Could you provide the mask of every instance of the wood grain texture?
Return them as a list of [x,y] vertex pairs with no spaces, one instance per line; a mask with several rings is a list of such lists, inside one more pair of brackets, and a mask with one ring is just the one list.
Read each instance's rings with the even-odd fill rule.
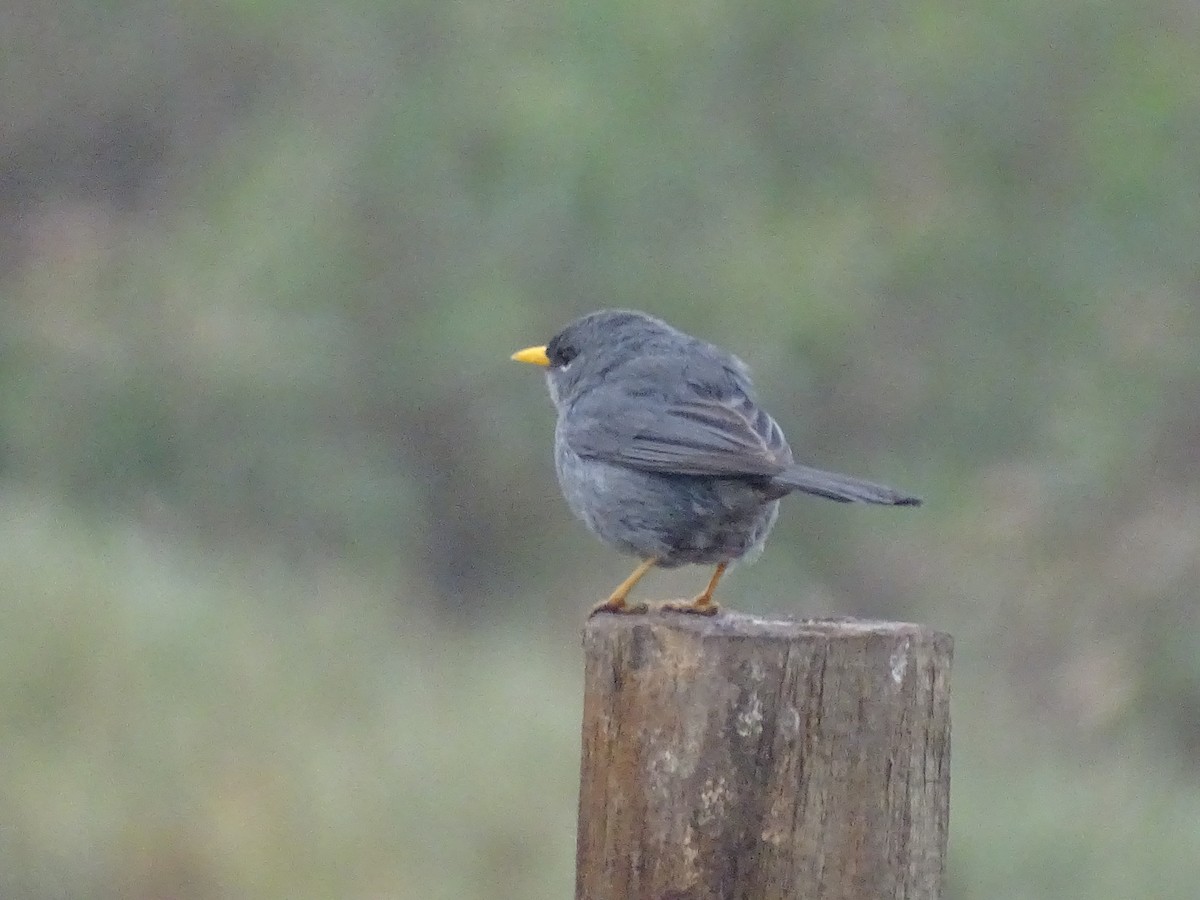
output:
[[771,900],[791,898],[830,900],[935,900],[940,896],[948,822],[950,729],[949,702],[952,638],[919,625],[853,620],[767,621],[731,613],[708,618],[671,614],[643,616],[598,615],[588,622],[584,635],[586,661],[582,773],[577,851],[576,900]]

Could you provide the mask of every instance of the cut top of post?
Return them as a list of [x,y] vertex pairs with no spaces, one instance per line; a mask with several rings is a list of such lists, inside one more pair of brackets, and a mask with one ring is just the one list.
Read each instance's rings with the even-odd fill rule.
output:
[[910,636],[952,643],[951,636],[920,624],[848,617],[833,617],[808,619],[764,618],[738,613],[723,613],[713,616],[667,613],[642,615],[596,615],[587,621],[585,633],[602,633],[642,626],[664,627],[692,633],[704,637],[758,638],[790,640],[803,637],[845,637],[860,636],[899,637]]

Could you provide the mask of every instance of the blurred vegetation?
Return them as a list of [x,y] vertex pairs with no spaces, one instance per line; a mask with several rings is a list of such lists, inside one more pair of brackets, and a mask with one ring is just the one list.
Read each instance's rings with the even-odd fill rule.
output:
[[[907,515],[790,500],[763,561],[726,582],[726,603],[756,611],[851,613],[928,621],[957,635],[950,900],[1188,898],[1200,877],[1200,292],[1200,6],[1189,2],[840,5],[635,2],[180,3],[9,0],[0,10],[0,818],[0,896],[16,898],[559,898],[571,895],[582,613],[628,569],[570,520],[552,479],[550,408],[539,379],[506,358],[593,307],[642,307],[739,352],[802,459],[922,492],[928,507]],[[661,594],[694,591],[700,572],[653,577]]]

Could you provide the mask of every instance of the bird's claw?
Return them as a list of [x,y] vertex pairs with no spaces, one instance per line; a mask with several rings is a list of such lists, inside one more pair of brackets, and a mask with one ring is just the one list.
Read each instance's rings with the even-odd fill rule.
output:
[[698,598],[691,601],[673,601],[662,604],[660,611],[706,616],[715,616],[719,611],[719,605],[706,598]]
[[596,605],[589,614],[589,618],[602,613],[629,615],[647,614],[649,608],[646,603],[628,604],[623,601],[617,602],[607,600]]

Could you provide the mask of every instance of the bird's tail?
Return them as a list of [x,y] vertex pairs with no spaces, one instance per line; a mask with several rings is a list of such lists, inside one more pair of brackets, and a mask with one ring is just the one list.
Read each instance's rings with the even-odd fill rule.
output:
[[856,478],[799,465],[793,465],[772,478],[773,482],[790,491],[798,491],[842,502],[863,502],[882,505],[907,506],[921,505],[922,499],[899,492],[889,487]]

